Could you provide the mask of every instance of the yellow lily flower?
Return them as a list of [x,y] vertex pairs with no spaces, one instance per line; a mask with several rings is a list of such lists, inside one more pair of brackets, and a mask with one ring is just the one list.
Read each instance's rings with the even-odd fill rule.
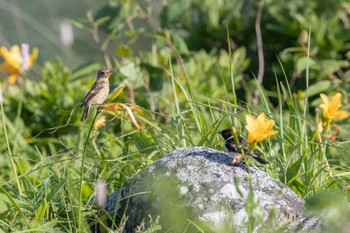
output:
[[106,122],[106,116],[102,115],[101,117],[94,122],[93,129],[91,136],[91,138],[95,138],[97,136],[98,130],[101,127],[105,126]]
[[102,115],[104,116],[102,116],[98,119],[95,121],[94,126],[93,125],[94,130],[96,130],[101,127],[105,126],[106,120],[106,116]]
[[14,84],[16,81],[18,76],[23,75],[28,68],[33,64],[36,59],[38,55],[38,49],[36,48],[33,49],[32,53],[28,58],[28,60],[26,66],[28,67],[23,67],[24,63],[23,54],[22,54],[19,46],[17,45],[13,45],[9,50],[5,47],[0,47],[0,55],[3,59],[4,61],[0,66],[0,70],[9,74],[8,81],[9,84]]
[[265,120],[265,114],[262,112],[256,119],[253,115],[249,114],[246,115],[246,121],[247,125],[244,127],[247,129],[248,133],[248,139],[247,143],[251,145],[253,145],[268,138],[269,137],[278,133],[279,132],[275,130],[271,130],[274,124],[274,120]]
[[343,119],[349,116],[349,114],[347,111],[343,110],[339,110],[339,109],[342,105],[341,106],[342,95],[339,93],[333,96],[333,97],[330,102],[329,99],[325,94],[321,93],[320,96],[323,102],[323,103],[318,106],[322,109],[323,114],[323,118],[326,120],[341,119]]

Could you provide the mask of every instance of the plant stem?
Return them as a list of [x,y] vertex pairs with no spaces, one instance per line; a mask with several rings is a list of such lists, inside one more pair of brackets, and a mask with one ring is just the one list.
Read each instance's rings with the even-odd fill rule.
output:
[[[255,27],[256,35],[257,39],[258,53],[258,59],[259,63],[258,72],[258,77],[257,79],[259,84],[261,85],[263,81],[264,71],[265,66],[264,68],[265,63],[264,61],[263,44],[261,30],[261,21],[262,13],[265,1],[266,0],[260,0],[259,5],[259,6],[256,18]],[[258,89],[256,89],[253,96],[254,96],[252,101],[254,106],[256,106],[258,105],[259,97],[260,93],[259,93]]]
[[81,167],[80,172],[80,179],[79,184],[80,188],[79,193],[78,214],[78,220],[77,218],[78,223],[78,227],[77,231],[78,233],[81,232],[81,216],[82,198],[83,183],[84,169],[84,162],[85,164],[87,146],[90,138],[90,135],[92,131],[94,123],[99,113],[99,111],[97,111],[94,117],[92,122],[87,136],[86,139],[82,155]]
[[[230,77],[232,90],[233,98],[232,100],[234,105],[233,109],[233,113],[236,114],[237,112],[237,101],[236,90],[234,80],[234,75],[233,62],[231,46],[231,43],[229,31],[229,22],[226,22],[226,30],[228,47],[229,59],[229,63]],[[238,126],[237,118],[235,117],[231,123],[236,126],[237,124]]]
[[3,108],[3,102],[0,102],[1,109],[2,121],[4,132],[7,148],[10,158],[11,164],[15,178],[17,185],[20,196],[24,195],[23,194],[19,179],[17,173],[16,165],[14,160],[10,145],[8,138],[6,126],[5,121],[5,116]]
[[[333,175],[329,164],[326,153],[327,147],[326,140],[322,141],[321,134],[320,136],[320,141],[322,156],[322,165],[325,164],[327,168],[329,174],[329,178],[330,176],[332,179]],[[325,131],[328,132],[328,131],[329,130]],[[321,177],[322,179],[322,176]]]

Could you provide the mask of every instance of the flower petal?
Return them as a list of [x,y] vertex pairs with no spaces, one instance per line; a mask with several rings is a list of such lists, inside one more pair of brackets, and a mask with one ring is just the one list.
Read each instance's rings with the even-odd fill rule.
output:
[[328,96],[324,95],[326,94],[321,93],[320,96],[322,100],[322,102],[326,105],[328,105],[329,101]]
[[341,119],[346,118],[349,114],[347,111],[343,110],[339,110],[339,109],[342,105],[341,106],[342,97],[341,93],[336,93],[331,100],[330,102],[329,99],[326,95],[322,93],[320,96],[323,102],[323,103],[318,106],[322,109],[323,119],[322,121],[326,122],[330,122],[329,120],[337,119]]
[[104,116],[102,116],[98,119],[95,121],[94,126],[93,126],[95,130],[96,130],[101,127],[105,126],[106,120],[106,116],[102,115]]
[[0,66],[0,71],[1,71],[5,72],[11,75],[13,74],[17,74],[15,75],[19,74],[19,69],[16,68],[12,66],[7,63],[2,63]]
[[335,119],[343,119],[349,116],[349,113],[347,111],[343,110],[339,110],[335,112],[334,112],[332,116],[334,120]]
[[135,127],[139,132],[140,128],[137,122],[135,117],[134,116],[132,112],[128,106],[124,104],[121,104],[121,105],[127,112],[131,120]]
[[267,133],[267,137],[266,138],[274,135],[278,133],[279,132],[275,130],[271,130]]
[[257,118],[257,122],[259,123],[263,123],[265,120],[265,113],[263,112],[260,114],[259,115]]
[[341,101],[342,97],[340,93],[337,93],[332,99],[329,103],[329,108],[330,110],[334,110],[334,111],[340,108],[341,106]]
[[269,137],[278,133],[278,131],[272,130],[274,124],[274,120],[270,119],[271,120],[266,120],[265,117],[265,113],[263,112],[256,118],[248,113],[246,116],[246,121],[247,125],[245,127],[248,131],[248,143],[252,145],[253,144],[257,142],[263,141]]
[[256,127],[256,118],[252,115],[251,114],[247,114],[246,117],[246,121],[247,125],[244,127],[249,131],[254,131]]
[[7,80],[8,84],[12,85],[16,83],[17,79],[17,75],[16,74],[13,74],[9,75],[9,76]]
[[30,56],[29,63],[29,67],[35,62],[38,56],[39,52],[37,48],[35,48],[37,47],[33,48],[32,54]]
[[4,54],[4,60],[10,65],[19,69],[20,67],[21,69],[22,62],[22,58],[19,46],[17,45],[13,45],[10,50],[10,51],[5,50],[7,51]]
[[260,130],[265,131],[271,130],[274,124],[274,120],[266,120],[263,124],[263,128]]
[[[18,74],[21,72],[22,60],[22,59],[19,47],[18,45],[15,45],[11,47],[10,51],[6,49],[8,48],[2,47],[0,47],[0,56],[2,56],[4,61],[3,65],[1,66],[1,70],[2,70],[11,75]],[[11,79],[14,80],[13,77],[15,76],[12,76]]]

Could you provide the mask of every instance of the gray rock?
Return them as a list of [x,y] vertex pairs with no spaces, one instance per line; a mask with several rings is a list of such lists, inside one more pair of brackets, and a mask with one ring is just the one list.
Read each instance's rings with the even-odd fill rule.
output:
[[281,231],[316,232],[320,231],[320,224],[318,220],[307,216],[304,212],[304,201],[290,189],[280,182],[271,178],[266,172],[259,170],[255,165],[249,164],[250,175],[247,167],[243,164],[239,166],[233,166],[228,164],[231,160],[225,153],[202,147],[177,149],[161,159],[155,162],[141,173],[127,181],[122,190],[116,190],[108,199],[107,208],[108,212],[117,212],[121,216],[127,216],[125,232],[134,232],[139,225],[148,225],[150,219],[158,219],[163,231],[178,232],[198,232],[198,226],[211,232],[247,232],[248,228],[257,232],[271,232],[276,230]]

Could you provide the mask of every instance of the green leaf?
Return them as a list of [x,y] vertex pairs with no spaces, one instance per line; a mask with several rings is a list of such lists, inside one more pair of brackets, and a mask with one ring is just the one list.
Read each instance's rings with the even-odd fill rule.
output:
[[179,53],[179,54],[183,55],[187,55],[189,54],[189,50],[186,43],[183,38],[182,38],[178,35],[176,33],[172,33],[171,36],[172,41],[174,44],[176,48]]
[[142,130],[138,133],[136,133],[132,134],[133,140],[135,144],[139,151],[143,153],[148,154],[154,151],[154,147],[155,149],[157,146],[153,139],[149,137],[149,135],[143,130]]
[[126,31],[125,30],[124,35],[128,37],[132,40],[138,37],[143,35],[145,31],[145,29],[143,28],[138,28],[140,29],[130,31]]
[[124,86],[119,86],[114,92],[110,98],[109,99],[108,98],[106,102],[107,104],[111,102],[119,96],[122,92],[124,88]]
[[93,190],[90,186],[89,184],[85,183],[83,183],[82,188],[82,194],[84,199],[88,199],[93,192]]
[[56,220],[54,220],[47,222],[44,223],[39,225],[35,228],[30,229],[31,231],[29,232],[49,232],[57,233],[61,233],[65,232],[58,229],[53,228],[57,225],[58,221],[58,220],[54,219]]
[[97,26],[98,26],[108,21],[108,19],[109,21],[111,17],[109,16],[104,16],[106,17],[102,17],[96,20],[95,23]]
[[317,82],[316,83],[310,86],[308,90],[308,94],[309,96],[313,96],[318,94],[322,92],[325,92],[331,89],[331,88],[334,83],[332,81],[328,80],[325,80]]
[[303,72],[306,69],[308,60],[309,59],[309,67],[310,67],[316,64],[316,62],[311,58],[307,58],[309,57],[304,56],[297,60],[296,65],[296,71],[299,73]]
[[133,53],[131,48],[126,45],[121,45],[117,47],[116,51],[119,56],[124,57],[130,57]]
[[288,182],[296,178],[296,174],[297,175],[299,171],[304,157],[302,155],[296,162],[287,169],[287,175],[286,173],[287,178],[287,182]]
[[47,210],[47,202],[46,198],[43,198],[42,202],[40,206],[35,215],[35,218],[32,223],[32,227],[35,227],[43,221]]
[[30,225],[28,221],[27,222],[27,218],[21,210],[18,204],[16,199],[12,198],[12,197],[1,185],[0,187],[0,191],[6,195],[8,199],[16,209],[18,213],[21,217],[24,223],[27,228],[30,228]]
[[71,24],[75,26],[76,28],[81,29],[85,29],[86,27],[84,24],[79,22],[75,20],[69,19],[71,20],[69,20]]
[[330,59],[326,59],[321,61],[320,62],[321,66],[328,72],[331,73],[333,73],[339,70],[339,69],[349,67],[349,62],[344,60],[339,61]]
[[[0,213],[5,212],[3,211],[7,210],[8,206],[12,204],[11,203],[9,200],[7,195],[0,193]],[[24,205],[25,203],[18,199],[13,198],[13,202],[14,201],[20,206]]]
[[53,188],[52,186],[50,193],[46,196],[48,197],[46,197],[49,202],[55,200],[55,196],[58,195],[59,195],[60,191],[63,189],[67,182],[67,180],[66,179],[62,179],[58,184],[53,185]]
[[143,232],[146,233],[150,233],[159,232],[161,229],[162,231],[162,229],[161,225],[153,225],[150,227],[145,231]]
[[25,174],[27,172],[27,168],[28,166],[23,159],[19,159],[17,162],[17,165],[19,169],[20,174]]

